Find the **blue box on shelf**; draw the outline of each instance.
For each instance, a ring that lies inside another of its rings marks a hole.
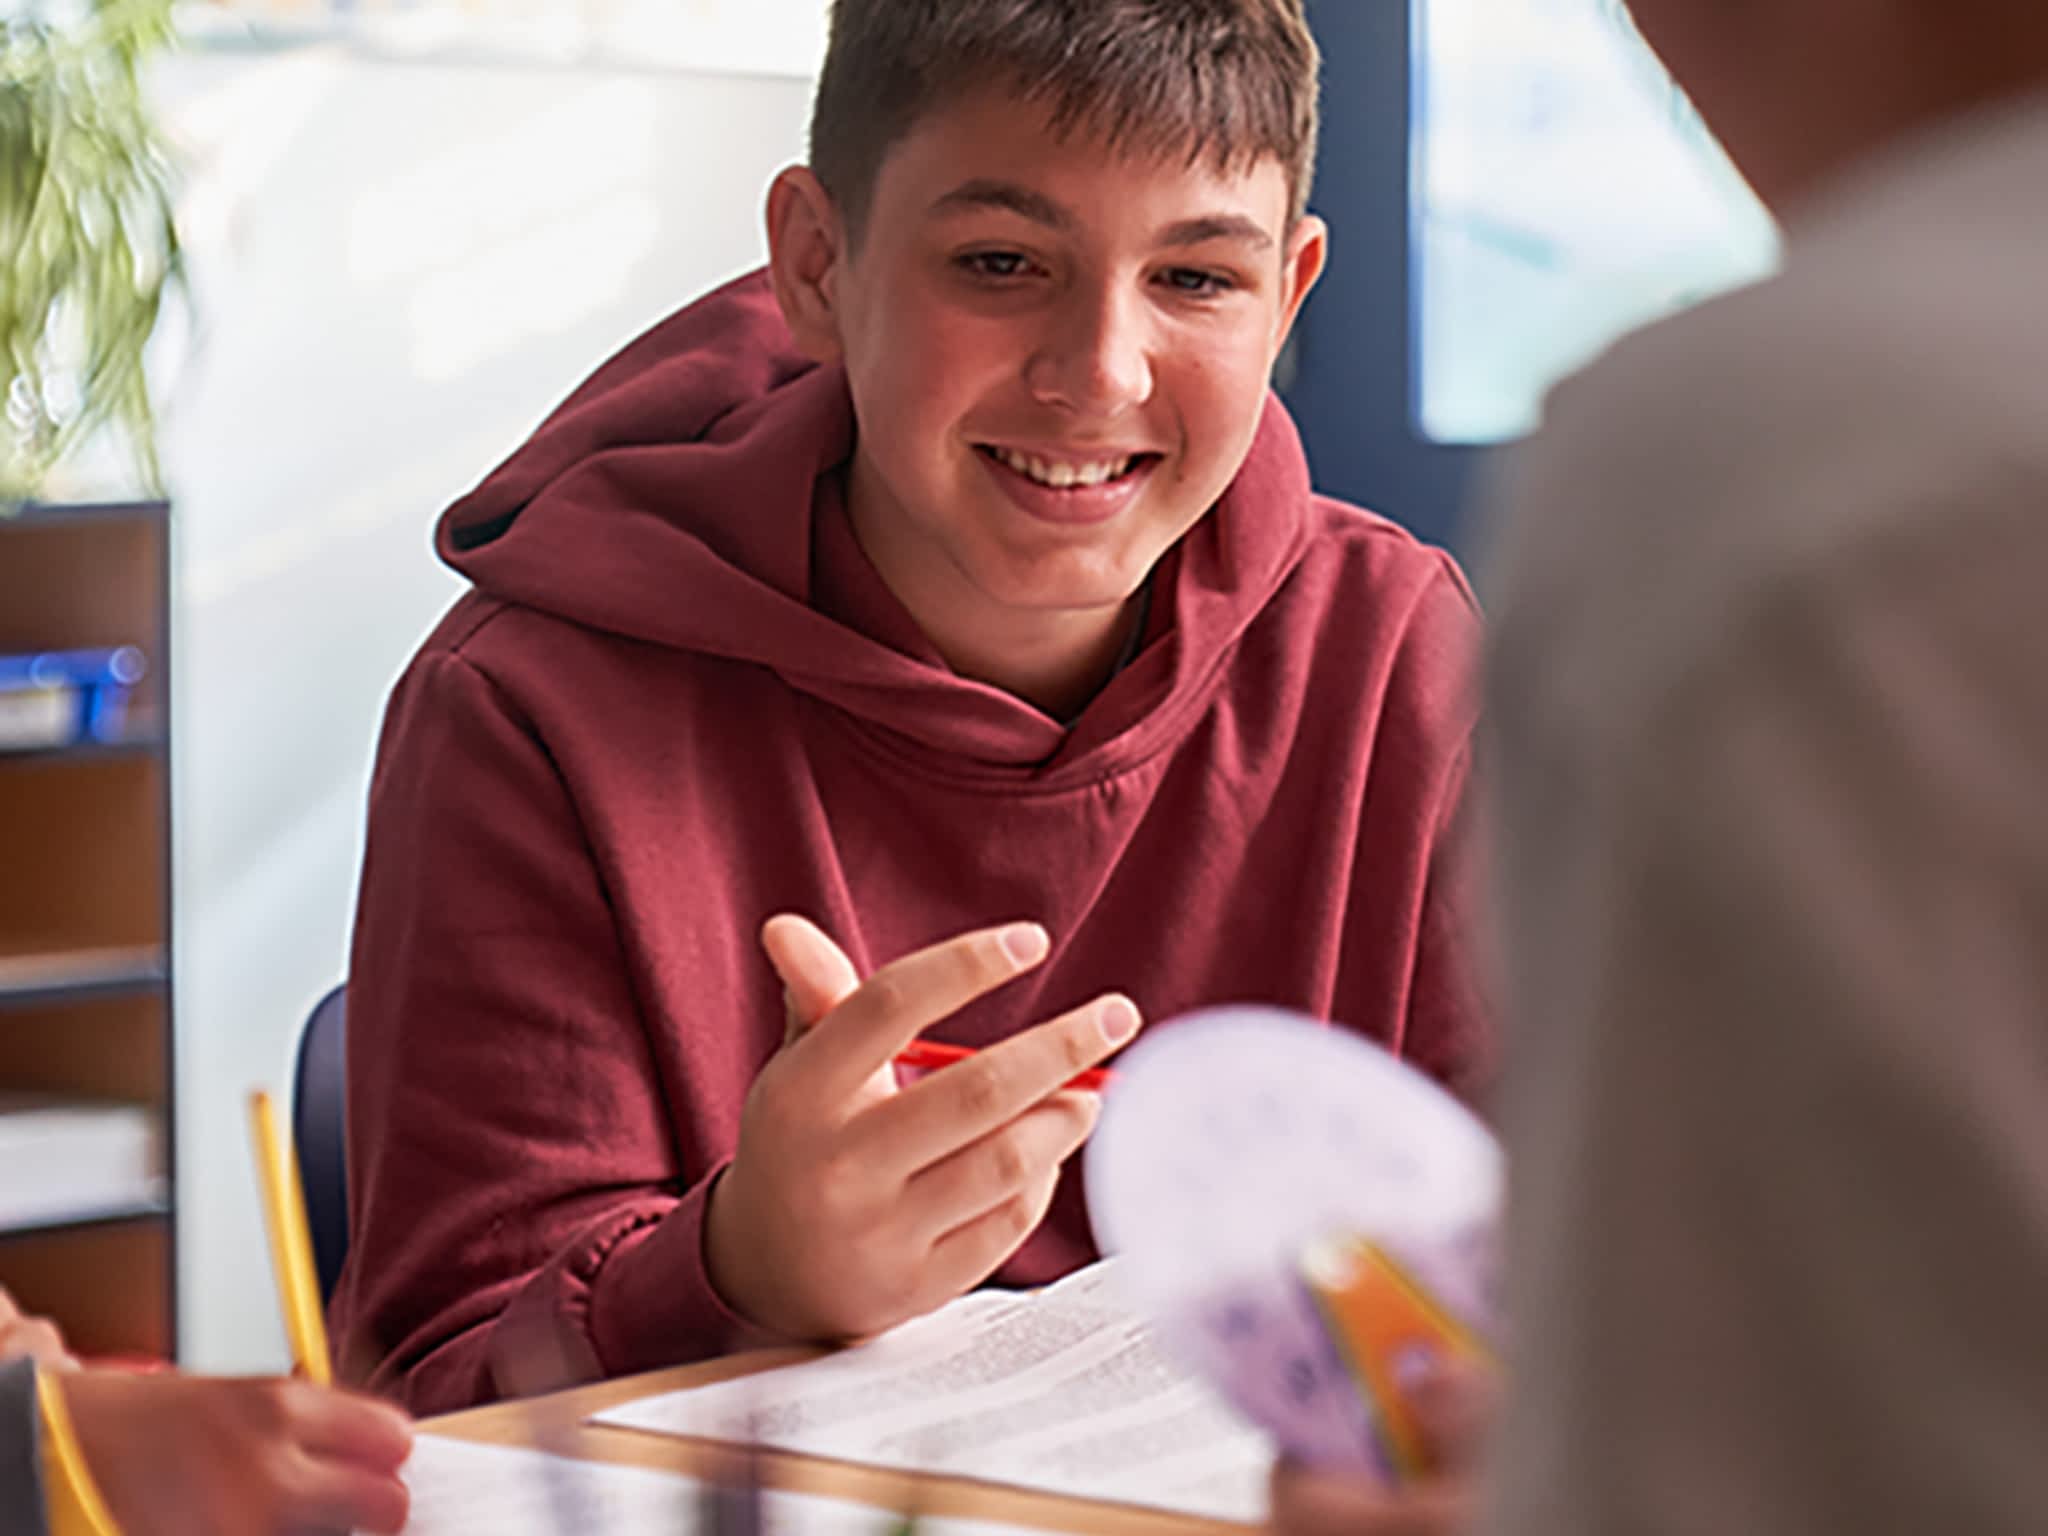
[[[86,744],[116,744],[127,738],[129,702],[133,691],[147,673],[147,658],[137,646],[128,646],[0,655],[0,753],[59,749]]]

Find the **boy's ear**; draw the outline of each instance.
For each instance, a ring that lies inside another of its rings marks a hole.
[[[1290,334],[1303,304],[1325,270],[1328,257],[1329,233],[1327,224],[1320,217],[1305,214],[1297,223],[1287,243],[1284,259],[1281,324],[1274,340],[1276,356]]]
[[[786,322],[803,352],[822,363],[837,362],[842,352],[835,300],[839,269],[846,255],[843,223],[826,188],[808,167],[794,166],[783,171],[770,187],[766,209],[771,281]]]

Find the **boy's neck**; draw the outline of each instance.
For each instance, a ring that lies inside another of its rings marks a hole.
[[[927,636],[956,673],[988,684],[1029,702],[1056,721],[1070,722],[1077,718],[1119,670],[1135,646],[1147,607],[1144,590],[1104,613],[1057,615],[1058,623],[1019,626],[1026,631],[1007,638],[983,627],[951,644],[927,628]]]
[[[1077,717],[1114,674],[1140,616],[1141,601],[1135,597],[1105,615],[1064,616],[1065,624],[1036,626],[1036,633],[1018,635],[1010,644],[989,633],[976,633],[950,645],[944,636],[926,632],[954,672],[988,684],[1029,702],[1051,718],[1065,723]]]

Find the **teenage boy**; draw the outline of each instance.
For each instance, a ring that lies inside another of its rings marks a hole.
[[[1492,682],[1510,1027],[1532,1056],[1512,1064],[1505,1097],[1516,1181],[1510,1248],[1516,1370],[1495,1449],[1486,1531],[1506,1535],[2040,1532],[2048,1506],[2048,975],[2048,684],[2048,295],[2048,11],[2039,0],[1633,0],[1641,27],[1786,228],[1780,276],[1635,337],[1561,391],[1507,486]],[[1456,1507],[1449,1489],[1398,1502],[1290,1476],[1276,1503],[1298,1536],[1428,1531],[1409,1515]]]
[[[428,642],[394,694],[375,780],[350,998],[352,1254],[334,1307],[345,1359],[422,1412],[710,1355],[748,1334],[845,1339],[888,1327],[983,1282],[1039,1283],[1092,1257],[1081,1191],[1060,1169],[1094,1124],[1095,1099],[1061,1086],[1154,1020],[1229,999],[1280,1002],[1362,1030],[1468,1092],[1484,1078],[1489,1043],[1468,983],[1457,840],[1467,770],[1474,607],[1451,561],[1374,517],[1318,497],[1268,373],[1325,259],[1325,227],[1304,212],[1315,142],[1317,55],[1298,0],[839,0],[815,110],[812,165],[783,173],[767,200],[771,268],[682,311],[613,359],[440,527],[439,551],[476,584]],[[983,1049],[975,1059],[900,1086],[891,1057],[920,1033]]]

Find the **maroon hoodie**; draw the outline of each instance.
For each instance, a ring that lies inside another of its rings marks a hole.
[[[1055,938],[1050,960],[930,1033],[980,1046],[1116,988],[1155,1022],[1218,1001],[1266,1000],[1344,1022],[1470,1092],[1487,1069],[1491,1041],[1476,1008],[1453,838],[1467,779],[1476,612],[1453,563],[1383,520],[1312,494],[1298,437],[1277,400],[1224,499],[1158,566],[1143,648],[1071,725],[947,668],[862,555],[841,501],[855,427],[844,376],[800,357],[758,275],[681,310],[610,361],[439,526],[438,551],[472,582],[396,687],[376,765],[348,1005],[351,1254],[332,1307],[344,1368],[424,1413],[703,1357],[734,1346],[744,1331],[706,1279],[701,1234],[708,1187],[733,1151],[745,1089],[783,1037],[781,986],[756,943],[765,918],[792,909],[817,920],[864,970],[964,930],[1013,918],[1039,919]],[[1041,1283],[1093,1257],[1077,1172],[1069,1171],[1048,1218],[997,1279]]]

